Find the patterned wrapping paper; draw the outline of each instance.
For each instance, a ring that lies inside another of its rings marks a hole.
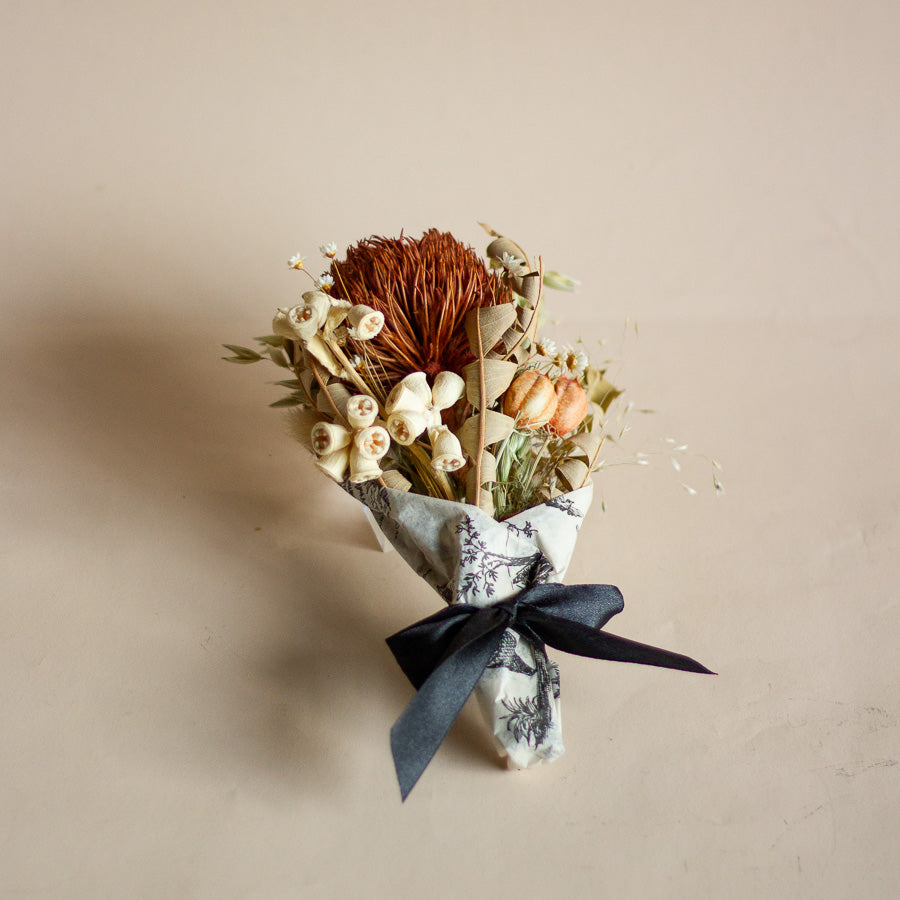
[[[562,582],[573,553],[577,535],[592,498],[591,484],[499,522],[473,505],[392,490],[372,481],[358,485],[345,484],[346,489],[369,509],[387,539],[412,568],[439,593],[445,602],[486,606],[503,601],[535,583]],[[546,655],[546,651],[507,628],[500,647],[479,682],[476,692],[499,751],[513,768],[522,768],[558,758],[564,751],[561,729],[558,668]]]

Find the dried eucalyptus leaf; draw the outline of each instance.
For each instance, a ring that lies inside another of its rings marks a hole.
[[[402,473],[395,469],[383,470],[382,479],[386,487],[396,490],[406,492],[410,491],[412,484]]]
[[[294,379],[282,380],[274,382],[274,384],[280,386],[291,389],[301,389],[302,385],[299,379]]]
[[[266,335],[264,336],[255,337],[254,340],[272,347],[278,348],[282,348],[285,342],[285,338],[280,335]]]
[[[556,470],[558,478],[564,483],[568,490],[575,490],[579,488],[584,484],[589,472],[587,464],[580,459],[568,458],[561,463]]]
[[[479,351],[478,346],[478,335],[476,329],[476,322],[480,320],[481,342],[481,349],[485,354],[494,348],[506,332],[516,322],[516,306],[512,303],[506,303],[495,306],[480,308],[477,312],[473,310],[468,313],[465,319],[465,328],[469,343],[471,352],[477,356]]]
[[[574,291],[575,287],[580,285],[579,281],[571,277],[553,270],[549,270],[544,272],[543,282],[544,286],[552,289],[570,292]]]
[[[523,333],[516,325],[512,325],[502,336],[501,341],[507,352],[509,352],[514,347],[521,337]]]
[[[484,390],[485,398],[484,405],[489,406],[505,392],[515,376],[518,367],[516,363],[498,359],[483,359],[485,382]],[[466,384],[466,393],[468,401],[476,408],[481,408],[480,364],[476,361],[463,367],[463,374]]]
[[[588,397],[590,401],[598,405],[605,414],[611,403],[624,392],[616,388],[612,383],[608,381],[602,373],[589,368],[586,372]]]
[[[497,238],[489,244],[486,250],[486,255],[491,259],[501,260],[505,252],[514,257],[520,259],[527,264],[527,260],[522,250],[513,240],[502,236]]]
[[[485,413],[485,448],[507,438],[513,432],[515,424],[514,419],[499,412],[487,409]],[[457,433],[463,448],[472,459],[477,452],[480,415],[474,415],[465,421]]]
[[[583,431],[573,436],[568,439],[569,443],[573,446],[578,454],[583,453],[588,461],[592,460],[596,455],[603,441],[603,435],[598,431]]]
[[[317,409],[324,414],[332,416],[336,406],[342,417],[346,418],[347,414],[347,405],[349,400],[352,395],[346,386],[340,382],[332,382],[325,386],[325,391],[320,391],[317,397],[316,402]],[[326,392],[331,397],[331,403],[326,395],[325,397]]]
[[[283,368],[290,368],[288,361],[283,352],[280,348],[269,347],[267,350],[268,355],[275,364]]]
[[[541,288],[541,282],[540,273],[536,272],[531,272],[521,276],[519,280],[520,284],[517,288],[517,292],[523,296],[530,306],[533,306],[540,294]]]
[[[270,408],[286,408],[298,406],[303,403],[303,399],[296,395],[291,395],[269,404]]]
[[[481,475],[482,486],[497,481],[497,461],[495,456],[488,451],[484,451],[482,456]],[[474,466],[472,470],[474,473]]]
[[[494,508],[493,497],[490,491],[483,488],[476,490],[474,469],[470,469],[467,477],[466,498],[468,503],[476,505],[483,511],[492,517],[494,513]]]
[[[252,349],[237,345],[223,344],[224,347],[234,353],[237,358],[250,361],[257,361],[263,358],[261,355]]]

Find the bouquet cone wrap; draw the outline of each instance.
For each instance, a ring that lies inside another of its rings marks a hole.
[[[562,582],[571,559],[579,529],[592,498],[591,485],[553,499],[499,522],[473,505],[393,490],[372,482],[345,487],[369,509],[387,539],[412,568],[434,588],[447,604],[464,603],[482,607],[499,603],[536,584]],[[512,629],[506,629],[499,648],[481,678],[476,691],[499,750],[511,767],[522,768],[558,758],[564,751],[561,730],[558,669],[541,646],[536,646]]]

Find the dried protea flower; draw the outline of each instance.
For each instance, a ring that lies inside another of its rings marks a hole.
[[[410,372],[421,371],[432,377],[444,369],[459,373],[472,358],[463,324],[466,313],[477,307],[491,306],[512,300],[511,287],[491,273],[473,250],[456,240],[452,235],[431,229],[419,239],[374,237],[362,241],[348,249],[345,261],[333,261],[331,270],[335,280],[334,292],[354,304],[363,304],[384,314],[385,322],[381,332],[366,343],[366,351],[382,387],[386,389]]]

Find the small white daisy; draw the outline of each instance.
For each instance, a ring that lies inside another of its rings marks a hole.
[[[337,246],[335,242],[328,242],[318,247],[324,257],[332,259],[336,256],[337,250]]]
[[[333,277],[329,273],[325,273],[316,280],[316,286],[319,290],[327,292],[333,287],[334,283]]]
[[[500,261],[503,267],[515,275],[525,264],[524,261],[507,252],[504,252]]]
[[[290,268],[299,270],[304,268],[304,259],[299,253],[294,255],[289,259],[287,264]]]
[[[565,376],[578,379],[583,373],[589,362],[587,355],[583,350],[576,349],[570,346],[564,346],[559,358],[561,367]]]
[[[552,360],[557,354],[557,348],[555,343],[553,340],[545,338],[539,338],[535,343],[535,349],[538,354]]]

